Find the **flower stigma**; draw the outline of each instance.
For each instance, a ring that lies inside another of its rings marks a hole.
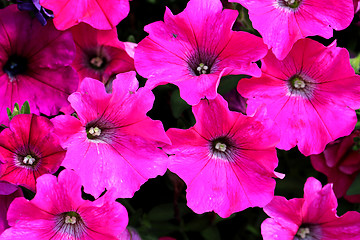
[[[68,224],[75,224],[77,220],[75,216],[72,216],[66,215],[65,219],[65,223]]]
[[[283,6],[293,9],[297,9],[299,6],[301,2],[301,0],[280,0],[279,2],[281,6]]]
[[[216,149],[222,152],[225,152],[227,148],[226,144],[219,142],[217,142],[215,146],[215,150]]]
[[[29,165],[33,165],[36,160],[36,159],[31,156],[32,155],[28,155],[24,157],[23,162],[25,164]]]
[[[297,89],[301,89],[305,88],[306,85],[304,80],[300,78],[296,77],[295,77],[292,81],[293,86]]]
[[[94,137],[100,136],[101,134],[101,129],[97,127],[92,127],[88,130],[88,134],[89,134]]]
[[[209,67],[203,63],[200,63],[196,69],[197,70],[199,74],[208,74]]]
[[[310,229],[307,227],[300,227],[297,232],[296,235],[297,236],[301,238],[301,239],[305,239],[310,233]]]
[[[90,63],[94,68],[98,68],[99,69],[103,67],[104,65],[104,61],[105,63],[104,59],[98,56],[97,56],[95,57],[94,57],[90,59]]]

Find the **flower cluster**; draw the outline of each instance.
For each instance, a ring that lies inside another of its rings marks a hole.
[[[156,4],[157,0],[138,3],[127,0],[20,0],[6,2],[0,12],[0,204],[0,240],[25,239],[43,240],[52,239],[85,240],[89,239],[122,240],[140,239],[145,234],[160,239],[188,238],[185,231],[194,231],[195,227],[184,227],[186,211],[209,217],[209,226],[200,235],[207,240],[221,235],[211,228],[222,218],[256,207],[270,216],[257,229],[249,227],[265,240],[355,240],[360,238],[360,212],[347,208],[342,216],[337,215],[338,198],[344,197],[351,204],[360,202],[360,124],[358,120],[360,105],[360,56],[350,59],[359,50],[337,47],[337,40],[325,41],[333,36],[333,32],[350,28],[358,7],[358,0],[327,1],[323,0],[187,0],[185,9],[174,14],[167,6],[162,21],[149,22],[143,29],[148,35],[139,39],[129,34],[126,42],[121,41],[120,23],[131,29],[135,28],[137,13],[130,12],[130,6]],[[313,172],[305,168],[304,198],[285,199],[298,193],[282,191],[288,183],[293,188],[303,185],[291,181],[291,160],[295,158],[291,152],[303,157]],[[157,180],[164,182],[173,193],[170,215],[168,209],[166,191],[156,189],[161,201],[155,202],[150,196],[142,197],[141,192]],[[148,210],[132,208],[139,198],[157,206]],[[150,226],[153,219],[163,219],[167,223]],[[323,187],[318,179],[326,180],[321,173],[326,175],[328,183]],[[152,230],[164,225],[158,234],[151,235]],[[174,234],[174,221],[181,234]]]

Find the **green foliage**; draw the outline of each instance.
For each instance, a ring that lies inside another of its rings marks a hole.
[[[20,114],[30,114],[30,107],[28,101],[25,101],[21,108],[21,110],[18,103],[16,103],[15,102],[13,111],[11,111],[8,107],[7,109],[7,113],[10,121],[13,117]]]
[[[347,192],[347,195],[356,195],[360,194],[360,175],[359,173],[350,187]]]
[[[353,58],[350,59],[350,63],[354,70],[356,74],[359,74],[360,72],[359,73],[360,67],[360,53],[357,57]]]

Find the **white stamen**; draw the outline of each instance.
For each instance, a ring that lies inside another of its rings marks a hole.
[[[216,149],[220,151],[225,152],[227,147],[226,144],[225,144],[218,142],[217,144],[216,142],[215,149]]]
[[[306,234],[310,234],[310,229],[307,227],[303,228],[305,227],[301,227],[298,229],[298,233],[297,231],[296,235],[301,237],[302,239],[306,239],[304,238],[308,235]]]
[[[290,5],[295,3],[296,0],[283,0]]]
[[[89,134],[91,134],[93,136],[100,136],[101,132],[101,131],[102,130],[97,127],[91,127],[89,130]]]
[[[300,79],[296,79],[294,82],[294,87],[297,89],[303,89],[305,86],[305,82],[304,81]]]
[[[209,73],[206,71],[210,68],[208,66],[203,63],[200,63],[198,67],[195,69],[201,74],[205,74]]]
[[[65,218],[65,223],[70,224],[75,224],[77,220],[75,216],[71,216],[67,215]]]
[[[103,62],[104,62],[102,58],[97,56],[97,57],[92,58],[90,61],[90,63],[94,66],[98,67],[99,68],[102,66]]]
[[[25,164],[31,165],[35,162],[35,158],[34,158],[30,155],[26,155],[28,156],[24,157],[23,162]]]

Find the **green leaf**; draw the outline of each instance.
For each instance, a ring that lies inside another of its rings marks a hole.
[[[355,195],[360,194],[360,175],[359,173],[350,187],[347,192],[347,195]]]
[[[28,101],[25,101],[21,108],[20,113],[21,114],[28,114],[32,113],[30,111],[30,107]]]
[[[359,74],[360,66],[360,53],[357,57],[353,58],[350,59],[350,63],[353,68],[354,69],[356,74]]]
[[[249,77],[246,75],[230,75],[222,77],[220,82],[218,88],[217,92],[222,95],[227,93],[233,89],[237,87],[237,85],[240,79],[247,77]]]
[[[12,112],[11,111],[8,107],[7,109],[7,112],[10,122],[14,116],[21,114],[30,114],[30,107],[28,101],[25,101],[21,108],[21,111],[19,105],[20,104],[16,103],[14,104],[14,108]]]
[[[170,220],[174,218],[174,208],[173,204],[169,204],[163,204],[156,206],[152,209],[150,211],[148,214],[148,219],[151,221],[166,221]]]
[[[205,240],[221,240],[221,237],[218,229],[214,226],[213,227],[209,227],[202,231],[201,234]]]
[[[172,93],[170,101],[171,105],[172,115],[173,113],[174,118],[179,119],[180,117],[184,111],[191,108],[191,106],[184,101],[180,96],[179,90],[177,87]]]

